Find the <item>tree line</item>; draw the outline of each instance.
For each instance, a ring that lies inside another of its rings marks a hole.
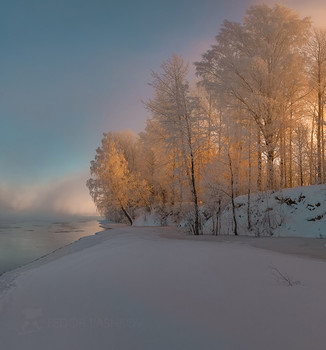
[[[152,72],[153,97],[144,103],[151,116],[146,122],[145,130],[138,135],[128,132],[106,133],[91,165],[91,177],[87,183],[91,195],[100,213],[113,220],[127,220],[131,225],[140,210],[158,213],[163,225],[172,216],[176,221],[186,218],[190,229],[196,235],[201,234],[202,221],[211,217],[217,218],[226,203],[231,203],[235,218],[235,197],[242,194],[248,195],[248,225],[250,229],[250,197],[252,192],[323,183],[326,179],[324,120],[324,112],[326,81],[326,31],[312,26],[310,18],[302,18],[293,10],[278,4],[272,7],[263,4],[249,6],[241,23],[224,21],[214,43],[195,64],[196,78],[189,82],[189,67],[179,55],[174,55],[163,63],[159,72]],[[233,233],[237,234],[236,220]]]

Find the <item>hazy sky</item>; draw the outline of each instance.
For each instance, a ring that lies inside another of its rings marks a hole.
[[[158,70],[161,63],[175,52],[192,62],[210,47],[224,19],[240,21],[246,8],[255,1],[243,0],[137,0],[1,0],[0,7],[0,208],[11,207],[21,210],[29,209],[64,210],[79,213],[94,211],[85,186],[89,165],[101,140],[102,133],[112,130],[130,129],[137,132],[143,130],[147,115],[140,100],[147,99],[150,93],[151,70]],[[312,15],[319,26],[326,17],[326,0],[288,0],[281,2],[300,11],[304,15]],[[264,1],[270,5],[276,1]]]

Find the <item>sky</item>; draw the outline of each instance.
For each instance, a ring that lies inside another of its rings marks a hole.
[[[104,132],[129,129],[137,133],[143,130],[148,115],[141,101],[148,99],[151,94],[151,70],[159,71],[161,63],[175,53],[179,54],[190,63],[200,59],[202,53],[209,49],[224,20],[241,21],[246,9],[251,4],[260,1],[240,0],[137,0],[1,0],[0,5],[0,214],[12,210],[19,212],[33,211],[62,212],[74,214],[95,214],[95,209],[84,183],[89,176],[89,166]],[[303,16],[311,16],[317,25],[323,25],[323,20],[326,16],[326,4],[324,0],[285,0],[279,2],[295,9]],[[266,4],[271,5],[276,2],[266,0]]]

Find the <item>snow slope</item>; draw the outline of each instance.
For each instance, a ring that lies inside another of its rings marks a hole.
[[[173,235],[175,228],[119,227],[101,233],[93,238],[82,239],[66,252],[26,269],[5,274],[0,279],[1,292],[0,301],[0,348],[6,350],[75,350],[122,350],[199,349],[244,350],[265,349],[325,350],[326,340],[326,302],[326,262],[295,257],[253,248],[243,244],[165,238],[162,233]],[[281,277],[280,273],[290,278],[291,286]]]
[[[235,199],[236,205],[236,217],[240,234],[269,235],[279,236],[300,237],[326,238],[326,185],[314,185],[316,186],[299,187],[281,190],[274,192],[264,192],[252,195],[250,203],[251,211],[251,218],[252,230],[247,229],[248,222],[247,215],[247,196],[241,196]],[[232,234],[233,230],[232,206],[228,204],[222,215],[222,234]],[[207,223],[206,231],[210,231],[210,223]]]

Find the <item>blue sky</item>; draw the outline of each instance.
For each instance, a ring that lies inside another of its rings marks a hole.
[[[23,192],[26,208],[44,200],[44,196],[51,198],[50,191],[60,194],[60,184],[66,192],[70,182],[79,183],[71,196],[88,196],[84,183],[91,160],[104,132],[112,130],[130,129],[136,132],[143,130],[147,115],[141,101],[148,98],[151,92],[148,83],[151,79],[150,70],[158,70],[161,63],[175,52],[192,62],[200,57],[213,41],[224,19],[240,21],[251,0],[167,0],[163,1],[147,0],[130,1],[90,0],[1,0],[0,7],[0,205],[16,196],[16,202],[23,202],[21,195]],[[286,0],[285,4],[303,11],[305,15],[325,13],[326,4],[321,0],[308,1]],[[266,1],[269,5],[275,1]]]

